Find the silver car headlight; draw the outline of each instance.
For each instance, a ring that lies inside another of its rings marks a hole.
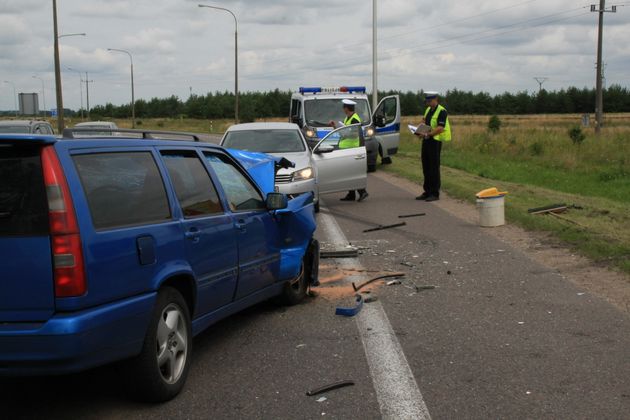
[[[372,127],[368,127],[365,132],[365,136],[367,137],[371,137],[375,135],[375,129]]]
[[[306,168],[293,172],[293,179],[294,181],[298,181],[312,179],[314,176],[314,172],[312,168],[310,167],[306,167]]]
[[[306,128],[305,135],[306,137],[313,138],[317,136],[315,130],[308,128],[307,130]]]

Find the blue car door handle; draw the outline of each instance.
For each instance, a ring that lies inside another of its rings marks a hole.
[[[239,219],[234,223],[235,228],[244,233],[245,231],[246,233],[246,223],[244,219]]]
[[[185,237],[195,243],[199,242],[201,233],[199,229],[194,227],[189,229],[189,230],[184,233]]]

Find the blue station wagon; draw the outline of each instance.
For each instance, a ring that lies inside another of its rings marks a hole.
[[[51,136],[0,135],[0,375],[32,375],[69,373],[128,358],[129,384],[144,400],[165,401],[177,395],[184,385],[191,362],[192,337],[219,320],[253,304],[277,296],[289,304],[298,303],[305,295],[309,284],[317,281],[319,247],[313,236],[315,225],[312,193],[290,199],[274,191],[274,174],[283,161],[264,154],[230,151],[207,143],[169,139],[169,134],[125,131],[121,137],[56,138]]]

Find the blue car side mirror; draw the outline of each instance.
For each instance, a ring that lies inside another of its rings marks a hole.
[[[279,210],[287,208],[288,204],[288,200],[286,194],[272,192],[267,195],[266,200],[266,205],[268,210]]]

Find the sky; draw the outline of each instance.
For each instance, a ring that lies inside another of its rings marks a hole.
[[[133,57],[136,99],[175,95],[185,100],[189,95],[234,89],[234,19],[226,12],[197,7],[199,2],[231,9],[238,18],[239,70],[239,91],[294,90],[301,86],[372,85],[372,1],[304,0],[215,0],[57,0],[59,35],[85,32],[87,36],[68,36],[59,38],[64,107],[78,109],[85,100],[85,72],[88,71],[90,106],[108,103],[121,104],[130,101],[130,60],[126,54],[107,52],[107,48],[127,49]],[[502,2],[483,0],[378,0],[378,90],[438,90],[459,89],[495,93],[539,90],[534,77],[548,77],[543,86],[550,91],[571,86],[594,87],[598,13],[590,13],[590,4],[572,0],[506,0]],[[14,109],[13,82],[18,92],[41,92],[43,83],[47,109],[55,107],[53,44],[52,0],[0,0],[0,81],[0,99],[0,110]],[[630,85],[630,0],[620,0],[616,13],[605,13],[604,54],[606,84]]]

